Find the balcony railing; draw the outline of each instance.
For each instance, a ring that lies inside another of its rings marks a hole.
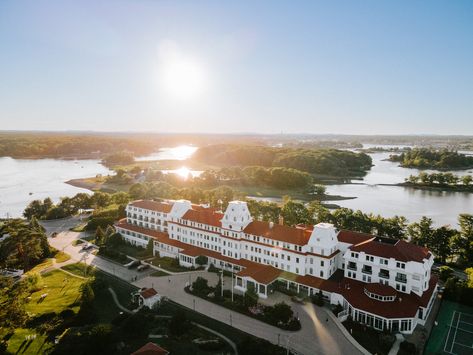
[[[347,269],[355,271],[357,270],[357,266],[356,265],[352,265],[348,264],[347,267]]]
[[[372,273],[372,269],[368,269],[362,268],[362,273],[368,274],[371,275]]]
[[[403,277],[396,276],[395,280],[396,282],[407,283],[407,279]]]
[[[390,277],[389,273],[385,273],[379,272],[378,275],[380,278],[389,279]]]

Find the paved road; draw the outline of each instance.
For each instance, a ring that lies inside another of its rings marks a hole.
[[[134,269],[130,270],[117,263],[104,259],[93,254],[93,250],[85,251],[82,250],[81,246],[73,246],[72,243],[77,240],[85,236],[85,232],[75,232],[69,231],[66,222],[62,222],[67,227],[65,231],[59,232],[59,228],[61,228],[58,223],[53,226],[46,226],[48,233],[51,231],[55,231],[60,233],[54,238],[48,238],[50,245],[59,250],[63,251],[71,256],[71,259],[75,261],[79,261],[96,267],[101,270],[116,276],[126,281],[131,282],[136,278],[139,279],[145,277],[154,272],[153,268],[142,272],[139,272]]]
[[[138,276],[138,280],[134,284],[139,287],[154,287],[158,292],[174,301],[220,321],[231,325],[241,330],[274,343],[294,350],[302,354],[345,354],[356,355],[361,354],[341,332],[331,319],[327,317],[326,310],[310,304],[303,305],[292,303],[293,310],[299,317],[303,328],[297,332],[288,332],[206,301],[195,297],[184,292],[185,285],[200,275],[208,279],[210,284],[216,284],[219,275],[203,271],[159,277],[148,276],[155,270],[150,270],[140,273],[135,270],[129,270],[121,265],[96,256],[91,253],[82,251],[80,246],[72,246],[73,241],[85,237],[84,233],[73,232],[68,230],[79,222],[78,217],[65,220],[45,222],[41,223],[46,227],[49,236],[53,232],[59,232],[58,237],[48,239],[52,246],[69,254],[72,260],[85,262],[129,282]],[[225,282],[226,286],[231,282]]]
[[[198,276],[202,276],[208,279],[210,284],[216,284],[218,279],[217,274],[202,271],[191,274],[166,276],[162,277],[147,277],[133,283],[140,287],[153,287],[160,293],[178,303],[193,309],[210,317],[231,325],[248,333],[267,340],[273,343],[293,349],[302,354],[345,354],[356,355],[360,353],[345,337],[331,319],[327,322],[326,310],[310,304],[303,305],[292,303],[293,311],[298,313],[303,328],[297,332],[288,332],[222,307],[185,293],[183,289],[191,276],[191,282]]]

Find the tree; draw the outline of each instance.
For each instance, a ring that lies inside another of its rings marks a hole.
[[[473,267],[472,267],[465,269],[465,273],[467,274],[467,284],[469,288],[473,288]]]
[[[463,254],[464,259],[468,261],[470,264],[473,263],[473,215],[469,214],[459,214],[460,235],[464,239]]]
[[[210,288],[208,284],[208,280],[204,278],[199,276],[192,284],[192,291],[199,295],[203,296],[207,296],[210,291]]]
[[[178,337],[184,334],[188,331],[191,326],[190,322],[187,318],[184,312],[180,311],[178,311],[171,319],[168,326],[169,333],[174,336]]]
[[[439,267],[439,278],[444,282],[453,275],[453,269],[448,266],[444,266],[446,265]]]
[[[95,298],[95,295],[92,287],[90,282],[85,282],[87,283],[82,284],[80,288],[81,293],[81,297],[82,307],[90,307]]]
[[[311,299],[313,303],[319,306],[323,306],[324,305],[324,301],[323,294],[321,290],[320,289],[318,293],[311,296]]]
[[[153,255],[154,251],[154,240],[151,238],[150,238],[147,245],[146,250],[148,255]]]
[[[442,226],[442,227],[435,229],[432,236],[430,247],[436,257],[439,259],[441,263],[445,263],[446,259],[452,254],[451,248],[451,244],[452,240],[456,233],[456,231],[452,229],[448,226]]]
[[[266,312],[266,309],[265,312],[274,325],[279,323],[286,324],[291,320],[293,316],[293,312],[290,306],[283,302],[275,304],[273,307],[268,307]]]
[[[433,226],[432,228],[433,223],[432,219],[427,217],[423,216],[419,222],[413,223],[407,227],[407,233],[410,237],[412,243],[422,246],[429,247],[431,246],[434,230]]]
[[[252,283],[248,284],[247,290],[244,295],[243,303],[246,308],[250,308],[256,306],[258,303],[258,298],[259,298],[254,285]]]
[[[208,262],[208,257],[204,255],[202,255],[198,256],[195,260],[196,264],[200,266],[206,265]]]
[[[284,219],[284,222],[286,225],[293,226],[299,223],[310,224],[311,220],[309,212],[305,206],[301,203],[292,201],[290,198],[284,204],[281,211],[281,214]]]
[[[105,233],[101,227],[99,226],[98,226],[95,233],[95,240],[96,244],[100,246],[105,244],[106,242],[107,237]]]
[[[473,177],[470,175],[466,175],[462,177],[461,180],[463,184],[463,185],[467,186],[471,186],[470,185],[473,181]]]

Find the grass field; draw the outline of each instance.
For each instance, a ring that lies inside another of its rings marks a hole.
[[[52,343],[46,341],[46,335],[37,334],[34,330],[31,329],[17,328],[11,337],[8,341],[8,345],[7,352],[13,354],[41,354],[46,353],[48,349],[52,348]],[[30,340],[26,340],[28,336],[30,336]]]
[[[70,264],[66,265],[60,268],[62,269],[78,276],[84,277],[93,276],[95,272],[94,268],[83,263],[77,262],[79,263]]]
[[[425,354],[456,354],[460,355],[473,354],[473,307],[466,306],[461,304],[443,300],[437,319],[438,325],[433,328],[425,349]]]
[[[172,272],[182,272],[189,271],[190,269],[179,265],[178,261],[176,259],[168,257],[162,257],[156,256],[152,259],[148,261],[151,263],[151,264]]]
[[[71,308],[75,311],[79,309],[78,301],[80,293],[80,286],[86,281],[81,279],[68,275],[59,270],[55,270],[43,275],[42,278],[44,286],[43,288],[31,294],[31,298],[26,306],[26,311],[32,314],[39,314],[51,312],[55,312],[58,313],[67,308]],[[40,295],[47,294],[42,300]]]

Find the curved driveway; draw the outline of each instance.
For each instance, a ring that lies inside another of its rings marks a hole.
[[[285,331],[260,321],[230,310],[186,293],[183,289],[189,281],[189,273],[160,277],[153,277],[149,276],[133,283],[140,287],[154,287],[161,294],[184,306],[195,310],[212,318],[228,324],[243,331],[276,344],[289,348],[297,353],[306,354],[344,354],[357,355],[362,353],[342,334],[340,330],[328,316],[325,309],[309,304],[303,305],[292,303],[293,311],[298,313],[302,327],[301,331],[293,332]],[[210,284],[217,283],[217,275],[203,271],[191,273],[191,282],[198,276],[202,276],[208,279]]]

